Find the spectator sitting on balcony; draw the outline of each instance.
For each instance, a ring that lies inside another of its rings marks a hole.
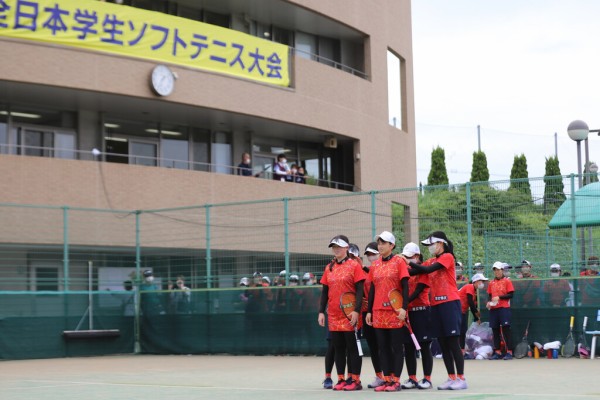
[[[246,152],[245,151],[242,155],[242,160],[240,164],[238,164],[237,175],[246,176],[252,176],[252,170],[250,154]]]
[[[551,279],[544,283],[543,291],[545,298],[546,304],[553,307],[559,307],[567,305],[567,301],[569,300],[570,286],[567,280],[561,279]],[[557,278],[561,276],[561,266],[556,263],[550,266],[550,276],[553,278]]]
[[[285,181],[292,181],[293,179],[291,173],[290,167],[288,166],[287,161],[285,154],[278,154],[277,161],[274,166],[273,171],[273,176],[274,180]]]

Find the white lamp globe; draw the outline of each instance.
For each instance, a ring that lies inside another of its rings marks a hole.
[[[568,126],[567,131],[570,138],[575,141],[581,141],[587,139],[589,132],[589,128],[587,124],[583,121],[579,120],[576,120],[571,122]]]

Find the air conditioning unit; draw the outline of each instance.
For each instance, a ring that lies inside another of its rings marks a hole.
[[[337,139],[334,137],[330,137],[326,139],[324,143],[324,147],[329,148],[333,148],[333,149],[337,148]]]

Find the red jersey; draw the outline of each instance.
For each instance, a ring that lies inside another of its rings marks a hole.
[[[491,296],[492,298],[498,296],[502,296],[515,291],[512,281],[505,277],[503,277],[499,279],[494,279],[489,283],[487,291]],[[497,305],[491,307],[491,309],[506,308],[510,308],[510,299],[500,299]]]
[[[370,273],[365,275],[367,276],[366,277],[363,288],[364,288],[364,294],[362,306],[361,311],[363,312],[367,312],[368,310],[368,299],[369,293],[372,283],[371,279],[370,278]],[[372,267],[372,265],[369,269],[369,273]]]
[[[461,311],[464,315],[469,308],[468,299],[468,295],[472,296],[475,303],[477,306],[477,291],[472,283],[468,283],[459,289],[459,296],[461,304]]]
[[[409,293],[409,297],[415,291],[418,284],[421,283],[425,285],[425,287],[419,295],[414,300],[409,303],[409,311],[413,311],[421,309],[424,307],[429,307],[430,303],[429,296],[431,283],[429,274],[420,274],[418,275],[410,276],[408,281]]]
[[[340,264],[334,261],[332,269],[327,266],[321,279],[320,283],[328,286],[328,327],[330,331],[353,331],[354,329],[345,315],[340,306],[340,299],[342,294],[346,292],[356,293],[356,283],[365,280],[366,276],[359,263],[351,259],[346,259]],[[360,328],[363,319],[359,317],[359,323],[357,327]]]
[[[458,291],[455,274],[455,260],[452,254],[448,253],[444,253],[438,257],[429,259],[423,263],[423,266],[429,266],[437,262],[444,266],[442,268],[431,273],[430,272],[431,286],[431,305],[434,306],[451,301],[459,300]]]
[[[372,307],[373,313],[373,327],[378,328],[388,329],[401,328],[404,324],[402,321],[398,320],[396,311],[391,308],[388,295],[391,290],[396,289],[402,290],[400,282],[405,278],[409,278],[408,266],[402,257],[396,255],[384,262],[381,257],[373,263],[369,273],[369,277],[375,289],[375,295]]]

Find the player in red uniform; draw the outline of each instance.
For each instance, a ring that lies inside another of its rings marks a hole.
[[[465,354],[466,334],[468,327],[468,310],[470,309],[474,318],[474,322],[481,323],[480,314],[478,307],[478,290],[484,289],[484,282],[489,280],[482,274],[475,274],[472,278],[472,282],[463,286],[459,289],[459,295],[461,303],[461,311],[462,315],[461,320],[461,324],[460,345],[466,360],[469,356]]]
[[[404,259],[392,253],[395,246],[395,237],[391,232],[385,231],[377,236],[377,241],[380,258],[374,262],[369,273],[369,277],[372,283],[369,293],[368,311],[366,317],[366,323],[374,327],[380,354],[380,361],[386,384],[375,389],[375,391],[401,391],[400,376],[403,368],[404,358],[403,346],[407,333],[404,324],[408,302],[408,267]],[[402,307],[397,313],[391,306],[388,294],[394,289],[399,289],[404,297]]]
[[[430,274],[431,282],[431,291],[430,296],[433,333],[437,338],[442,350],[442,355],[448,375],[448,379],[438,387],[438,390],[457,390],[468,389],[464,373],[464,358],[459,344],[461,309],[456,281],[455,268],[455,259],[453,253],[453,245],[442,231],[436,231],[420,243],[427,246],[432,257],[422,264],[411,262],[410,266],[415,269],[417,273],[425,273]]]
[[[512,352],[512,343],[510,326],[511,324],[511,317],[510,300],[513,296],[514,292],[514,287],[512,281],[504,275],[506,264],[498,261],[493,264],[492,268],[495,278],[489,283],[487,291],[489,296],[489,300],[486,306],[490,311],[490,327],[492,328],[494,340],[494,355],[490,358],[496,360],[500,359],[509,360],[513,359]],[[503,339],[507,350],[504,356],[502,356],[500,340]]]
[[[417,351],[415,346],[410,337],[406,338],[404,346],[405,352],[405,357],[409,378],[402,385],[402,389],[410,389],[414,388],[423,389],[429,389],[432,387],[431,380],[431,376],[433,365],[433,358],[431,350],[431,344],[433,336],[431,332],[431,310],[429,296],[431,283],[429,274],[420,274],[416,275],[411,275],[409,279],[409,300],[408,309],[410,321],[412,328],[421,348],[421,355],[424,378],[417,382]],[[422,256],[419,247],[416,243],[410,242],[405,245],[402,255],[407,263],[412,262],[422,262]]]
[[[363,270],[367,275],[364,285],[364,300],[362,311],[363,324],[362,331],[362,336],[366,339],[371,355],[371,361],[376,374],[375,378],[368,386],[368,388],[376,388],[385,385],[385,382],[381,366],[379,355],[379,348],[378,346],[374,328],[366,323],[366,317],[368,309],[368,299],[371,282],[368,274],[374,262],[380,257],[378,249],[377,242],[370,242],[365,248],[364,254],[367,258],[369,265],[368,267],[363,264]]]
[[[338,374],[338,381],[332,390],[340,390],[353,391],[362,389],[360,378],[362,359],[359,355],[354,332],[355,325],[358,329],[362,325],[360,315],[363,293],[363,284],[366,276],[359,263],[349,258],[348,254],[349,240],[345,235],[339,235],[332,238],[329,245],[334,255],[334,260],[325,268],[321,283],[323,287],[319,309],[318,322],[321,327],[325,325],[325,311],[327,307],[328,317],[328,326],[335,351],[335,363]],[[357,299],[354,310],[349,321],[340,306],[341,295],[347,292],[355,293]],[[348,365],[348,377],[344,379],[345,366]]]

